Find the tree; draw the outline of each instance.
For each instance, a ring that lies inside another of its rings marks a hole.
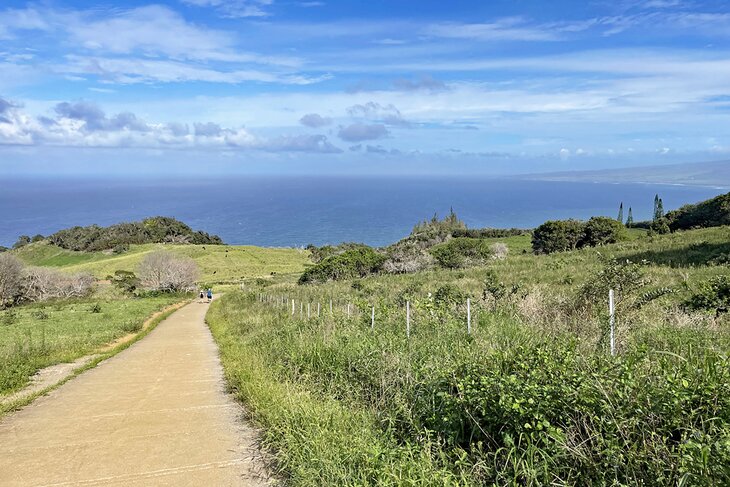
[[[19,259],[12,255],[3,252],[0,256],[0,308],[10,305],[19,299],[21,293],[22,285],[23,264]]]
[[[544,254],[575,249],[583,236],[584,232],[584,224],[577,220],[570,219],[568,220],[557,220],[547,221],[534,230],[532,240],[532,247],[535,254]]]
[[[584,225],[584,233],[579,245],[580,247],[589,246],[598,246],[616,242],[624,238],[626,231],[624,225],[620,222],[607,217],[593,217]]]
[[[46,238],[44,236],[40,234],[37,234],[31,238],[31,242],[33,242],[33,243],[42,241]]]
[[[663,202],[661,198],[659,198],[658,193],[655,197],[654,202],[653,221],[661,220],[664,216]]]
[[[18,249],[27,245],[31,243],[31,239],[29,236],[25,235],[21,235],[18,239],[13,246],[13,249]]]
[[[199,270],[195,261],[188,257],[180,257],[166,251],[155,251],[145,256],[139,266],[139,277],[143,285],[148,289],[156,291],[170,292],[189,291],[194,289],[199,275]]]
[[[630,207],[629,206],[628,215],[626,221],[626,226],[627,228],[631,228],[634,223],[632,212],[632,208]]]
[[[621,202],[620,204],[619,211],[617,219],[618,222],[623,223],[623,203]]]

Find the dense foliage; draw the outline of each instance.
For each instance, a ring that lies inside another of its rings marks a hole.
[[[673,231],[680,230],[730,225],[730,193],[729,193],[695,204],[686,205],[676,210],[668,212],[665,216],[666,217],[669,229]]]
[[[553,220],[545,222],[534,230],[532,236],[532,247],[534,252],[538,254],[546,254],[571,250],[578,248],[598,246],[618,242],[626,237],[626,228],[622,223],[614,219],[606,217],[593,217],[585,223],[577,220]]]
[[[539,226],[533,231],[532,246],[534,252],[540,254],[546,254],[556,252],[571,250],[577,248],[584,234],[584,226],[582,222],[570,219],[572,220],[555,220],[547,221]]]
[[[485,238],[503,238],[528,234],[529,230],[514,228],[503,229],[495,228],[488,228],[468,229],[457,229],[452,232],[453,237]]]
[[[453,269],[476,265],[485,263],[489,259],[492,254],[488,241],[484,240],[464,237],[449,239],[447,242],[433,247],[430,252],[442,267]]]
[[[220,237],[200,231],[194,231],[188,225],[173,218],[165,217],[153,217],[137,222],[122,223],[106,227],[95,225],[83,227],[78,226],[62,230],[49,236],[47,240],[54,245],[66,249],[78,251],[96,251],[118,249],[123,250],[125,246],[132,244],[157,243],[202,244],[222,244]]]
[[[317,264],[307,269],[302,275],[299,280],[300,284],[323,282],[330,280],[337,280],[358,277],[363,277],[380,271],[386,259],[385,256],[366,246],[360,246],[346,251],[340,254],[334,255],[326,258]]]

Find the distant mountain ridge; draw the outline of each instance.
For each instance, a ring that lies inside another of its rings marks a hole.
[[[668,184],[730,188],[730,160],[666,165],[583,171],[570,171],[523,175],[518,177],[525,179],[548,181],[622,183],[637,183]]]

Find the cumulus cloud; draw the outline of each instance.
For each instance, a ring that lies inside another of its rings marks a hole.
[[[146,122],[129,111],[109,116],[96,104],[84,101],[59,103],[54,107],[54,117],[34,117],[26,113],[16,105],[0,97],[0,145],[22,145],[84,147],[201,148],[254,150],[276,152],[338,153],[343,151],[330,143],[325,135],[286,135],[270,138],[260,137],[243,128],[228,128],[212,122],[194,123],[192,132],[187,124],[177,122],[161,124]]]
[[[352,106],[347,109],[347,113],[352,117],[357,118],[361,118],[382,123],[388,125],[407,125],[408,123],[403,117],[401,113],[393,104],[383,105],[372,101],[364,104],[357,104]]]
[[[389,135],[388,129],[382,124],[353,123],[353,124],[346,126],[340,126],[338,133],[338,137],[349,142],[358,142],[383,138]]]
[[[321,115],[314,113],[310,113],[305,115],[299,120],[302,125],[313,128],[319,128],[328,125],[332,123],[332,119],[327,117],[322,117]]]

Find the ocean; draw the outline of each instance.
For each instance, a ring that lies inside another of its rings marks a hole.
[[[620,202],[624,203],[624,217],[632,206],[635,221],[651,218],[654,194],[659,194],[667,210],[722,194],[728,189],[677,185],[556,182],[511,179],[426,177],[351,177],[237,176],[232,178],[167,180],[155,179],[6,179],[0,182],[0,245],[11,246],[19,235],[49,234],[70,226],[96,224],[105,225],[159,215],[175,217],[198,229],[221,236],[226,243],[282,247],[292,247],[352,241],[378,246],[394,242],[406,235],[418,221],[447,214],[451,208],[471,227],[509,227],[532,228],[549,219],[577,218],[586,219],[593,215],[617,216]]]

